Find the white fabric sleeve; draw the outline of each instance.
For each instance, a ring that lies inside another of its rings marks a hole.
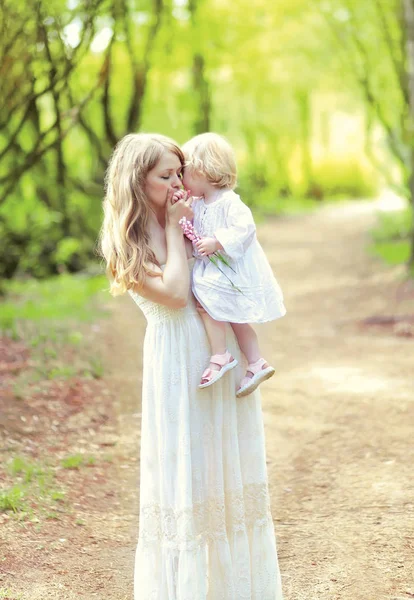
[[[216,230],[214,235],[223,247],[225,252],[231,259],[236,260],[241,258],[255,237],[256,228],[252,214],[250,209],[243,203],[238,195],[234,194],[234,196],[230,199],[226,219],[226,226]]]

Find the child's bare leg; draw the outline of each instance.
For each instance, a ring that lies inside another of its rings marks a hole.
[[[224,354],[226,351],[226,340],[225,323],[223,322],[215,321],[207,312],[203,311],[199,311],[200,315],[202,318],[207,335],[210,345],[212,355],[217,354]],[[211,365],[211,368],[218,370],[218,365]]]
[[[237,324],[231,324],[236,336],[241,350],[247,359],[248,365],[245,376],[242,380],[236,394],[237,397],[242,397],[250,394],[264,381],[272,376],[275,371],[261,356],[256,332],[250,324]]]
[[[234,368],[237,364],[237,360],[227,351],[226,344],[226,322],[215,321],[203,308],[198,302],[197,309],[203,321],[207,336],[210,343],[211,355],[215,362],[210,362],[208,367],[202,375],[200,386],[203,387],[212,383],[217,380],[217,376],[213,377],[212,372],[223,371],[221,376],[230,369]]]
[[[257,335],[253,327],[247,323],[232,323],[231,325],[238,341],[241,350],[249,364],[254,363],[261,357]]]

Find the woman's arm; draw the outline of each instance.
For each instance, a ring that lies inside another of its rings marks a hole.
[[[167,201],[167,220],[166,224],[167,260],[164,270],[154,267],[155,271],[160,273],[160,277],[146,276],[143,286],[135,291],[142,296],[154,302],[173,308],[181,308],[186,306],[188,299],[190,280],[185,242],[182,230],[178,221],[184,216],[188,219],[192,218],[192,212],[190,206],[191,202],[189,198],[171,204],[171,197]]]

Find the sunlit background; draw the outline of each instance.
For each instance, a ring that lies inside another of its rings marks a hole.
[[[397,198],[409,199],[409,178],[411,170],[411,138],[406,20],[402,5],[396,0],[267,2],[209,0],[134,2],[130,0],[49,2],[8,2],[2,4],[1,21],[0,226],[1,278],[28,273],[40,278],[66,270],[77,271],[90,264],[101,217],[104,170],[113,147],[124,134],[134,131],[158,131],[183,142],[196,133],[212,130],[227,136],[236,149],[239,163],[239,193],[259,215],[295,212],[334,199],[375,197],[385,190]],[[410,214],[408,210],[393,223],[385,223],[378,250],[396,262],[409,259]],[[396,242],[392,250],[386,248],[387,242]]]
[[[376,600],[414,596],[412,539],[413,455],[412,432],[414,308],[414,237],[412,211],[414,192],[414,9],[412,0],[1,0],[0,5],[0,530],[0,600],[90,600],[132,600],[132,557],[137,534],[141,364],[145,320],[128,296],[113,300],[95,247],[101,223],[105,168],[116,142],[128,132],[162,132],[180,143],[208,129],[226,136],[236,150],[239,169],[238,193],[254,212],[260,240],[285,294],[288,316],[259,330],[264,355],[276,366],[276,376],[263,385],[263,411],[267,441],[269,480],[286,600]]]

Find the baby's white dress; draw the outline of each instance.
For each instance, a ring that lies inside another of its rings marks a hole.
[[[231,266],[230,268],[219,262],[220,271],[207,257],[201,257],[194,248],[195,263],[192,275],[192,289],[195,296],[204,308],[215,320],[233,323],[260,323],[278,319],[286,314],[282,291],[274,276],[265,254],[256,236],[256,228],[251,211],[234,191],[225,188],[214,202],[207,205],[201,197],[193,202],[194,218],[194,227],[201,237],[216,237],[224,249],[223,254]]]
[[[236,399],[235,391],[244,373],[240,364],[214,385],[205,389],[199,389],[199,376],[211,353],[203,323],[196,309],[194,298],[190,292],[186,308],[174,309],[155,303],[130,291],[132,297],[147,318],[147,327],[144,341],[140,470],[140,510],[139,533],[135,564],[135,600],[283,600],[269,495],[264,432],[260,394],[258,390],[244,398]],[[231,327],[227,325],[227,345],[232,354],[240,360],[240,352]],[[187,262],[190,270],[195,262],[193,257]]]

